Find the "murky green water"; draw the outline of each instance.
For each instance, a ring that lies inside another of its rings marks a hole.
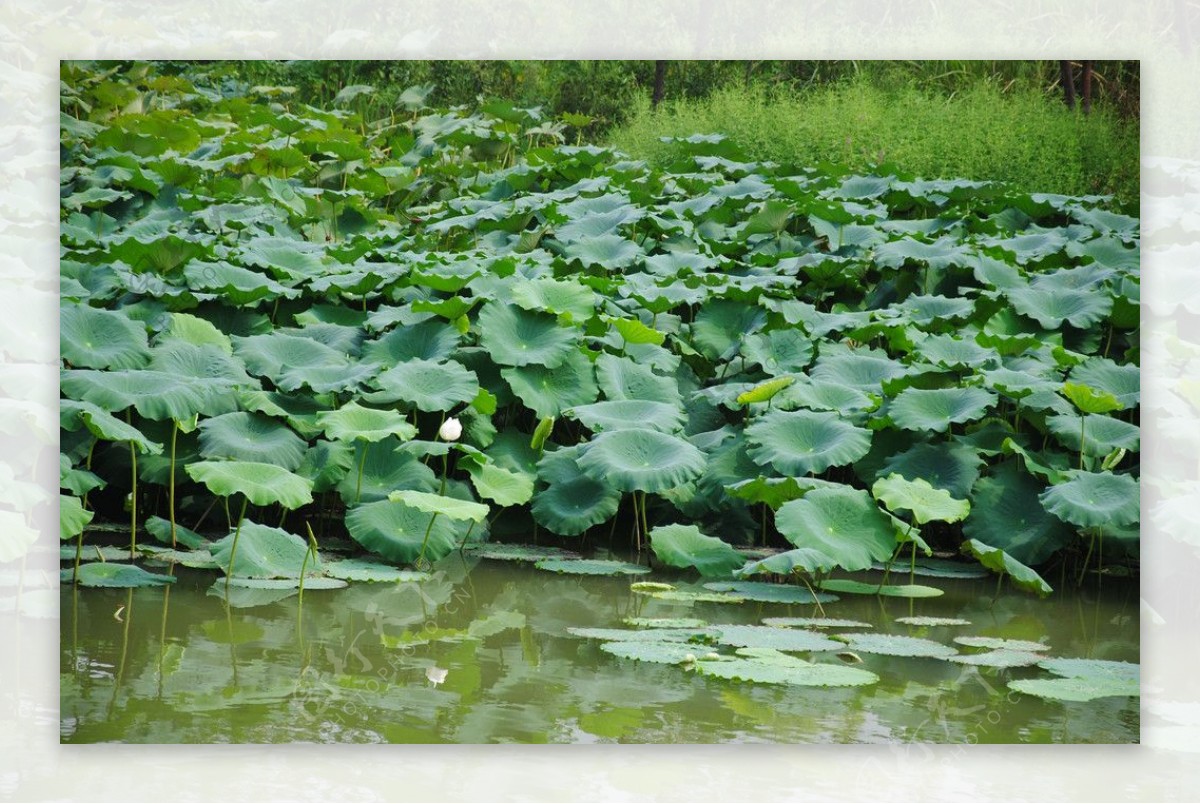
[[[559,576],[507,562],[452,559],[440,564],[434,580],[418,584],[355,584],[343,590],[306,592],[302,609],[296,597],[249,607],[227,607],[220,597],[207,595],[213,574],[180,570],[175,588],[138,590],[62,589],[61,738],[64,742],[521,742],[1029,742],[1137,742],[1139,730],[1138,698],[1107,698],[1085,703],[1061,703],[1020,695],[1005,688],[1009,679],[1046,675],[1037,668],[996,669],[967,667],[937,659],[861,655],[863,667],[880,675],[879,684],[849,688],[806,688],[732,682],[702,677],[681,667],[618,659],[565,631],[570,626],[623,627],[623,617],[697,617],[712,623],[759,623],[763,617],[816,616],[813,607],[763,603],[679,605],[629,593],[629,578]],[[1056,656],[1138,661],[1137,585],[1106,581],[1103,596],[1062,590],[1046,601],[1007,591],[993,604],[994,581],[934,581],[945,597],[910,601],[846,595],[825,607],[827,616],[871,621],[877,632],[922,636],[948,643],[957,635],[982,635],[1045,641]],[[914,628],[893,621],[913,614],[965,618],[972,626]]]

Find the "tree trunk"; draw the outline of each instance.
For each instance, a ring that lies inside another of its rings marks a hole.
[[[1094,61],[1088,60],[1082,61],[1082,91],[1083,97],[1082,104],[1082,108],[1085,115],[1089,114],[1091,109],[1091,99],[1092,77]]]
[[[1069,60],[1060,61],[1060,73],[1064,96],[1064,101],[1068,108],[1073,110],[1075,106],[1075,101],[1074,78],[1072,64]]]
[[[665,77],[667,65],[667,61],[655,61],[655,73],[652,97],[652,108],[656,108],[662,100],[664,96],[665,86]]]

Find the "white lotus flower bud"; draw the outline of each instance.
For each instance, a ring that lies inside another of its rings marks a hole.
[[[463,428],[461,423],[456,417],[450,417],[445,420],[439,429],[438,434],[439,438],[444,441],[451,442],[456,441],[462,436]]]
[[[428,680],[436,686],[444,682],[448,674],[448,670],[434,666],[426,668],[426,676]]]

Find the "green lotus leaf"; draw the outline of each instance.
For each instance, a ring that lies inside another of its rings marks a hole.
[[[300,290],[285,286],[265,275],[224,261],[208,262],[193,260],[184,266],[184,276],[190,289],[218,293],[230,303],[236,305],[249,305],[264,300],[283,298],[291,299],[300,296]]]
[[[874,561],[883,561],[891,558],[896,546],[895,528],[888,516],[877,507],[873,499],[864,491],[845,487],[818,489],[810,492],[801,499],[785,503],[776,513],[776,527],[795,547],[812,549],[827,556],[844,569],[854,571],[869,569]]]
[[[788,328],[753,334],[745,338],[740,351],[750,362],[758,364],[767,375],[776,376],[803,371],[812,361],[814,354],[814,343],[800,329]]]
[[[595,575],[633,575],[646,574],[650,572],[649,568],[620,561],[597,560],[544,559],[535,563],[536,568],[547,571],[566,574]]]
[[[648,366],[641,364],[629,358],[619,358],[605,353],[596,360],[597,381],[605,396],[610,400],[620,400],[637,399],[657,402],[678,407],[682,407],[682,398],[678,383],[674,378],[657,374]]]
[[[931,640],[903,635],[888,634],[847,633],[838,636],[846,641],[846,647],[852,651],[891,656],[910,657],[948,658],[958,653],[954,648]]]
[[[923,479],[909,480],[897,474],[892,474],[875,482],[871,490],[872,495],[891,511],[907,510],[911,512],[916,523],[922,525],[932,521],[956,522],[965,518],[971,509],[968,501],[953,498],[947,491],[934,487]]]
[[[364,407],[352,400],[337,410],[323,412],[318,415],[316,421],[329,439],[337,441],[347,441],[358,440],[369,442],[377,442],[394,436],[402,440],[414,438],[417,434],[416,428],[408,422],[405,416],[394,410],[384,410]]]
[[[635,589],[631,585],[631,591],[649,596],[657,600],[688,606],[698,603],[713,603],[736,604],[745,602],[745,598],[732,594],[692,589],[670,589],[658,590],[646,588],[642,589]]]
[[[743,480],[723,486],[731,496],[751,502],[763,503],[773,509],[778,509],[782,504],[801,497],[815,488],[835,487],[842,485],[815,478],[769,478],[760,476],[749,480]]]
[[[532,476],[510,470],[491,463],[469,465],[467,470],[477,494],[482,498],[490,500],[504,507],[510,506],[523,505],[533,497],[534,489],[534,481]]]
[[[70,539],[79,535],[94,516],[94,512],[83,508],[81,500],[77,497],[60,494],[60,539]]]
[[[487,543],[479,545],[468,545],[465,551],[477,557],[495,560],[524,561],[534,562],[546,559],[577,559],[581,557],[574,552],[555,547],[498,543]]]
[[[704,583],[704,588],[721,593],[730,594],[740,599],[761,602],[792,604],[823,604],[837,601],[837,596],[816,592],[806,587],[784,584],[749,581]]]
[[[712,360],[726,360],[737,354],[744,338],[762,328],[765,321],[765,311],[760,307],[732,300],[716,299],[705,304],[697,314],[691,328],[692,335],[695,345],[702,354]]]
[[[604,478],[596,479],[584,473],[578,463],[581,447],[572,447],[546,454],[538,466],[538,477],[549,486],[534,496],[531,512],[538,523],[552,532],[564,536],[579,535],[591,527],[607,520],[616,514],[620,499],[620,491],[609,485]]]
[[[734,573],[739,577],[747,577],[758,574],[770,574],[789,575],[796,572],[815,574],[832,570],[838,566],[837,561],[818,550],[810,548],[797,548],[748,563]]]
[[[250,578],[299,578],[310,547],[303,539],[286,531],[244,520],[237,535],[236,553],[233,557],[233,571],[229,572],[231,555],[235,536],[233,532],[209,546],[209,553],[229,575]],[[308,556],[307,570],[320,571],[320,559]]]
[[[510,288],[509,297],[519,308],[531,311],[542,311],[557,315],[566,315],[576,321],[585,321],[593,315],[597,301],[597,296],[593,290],[575,281],[546,278],[519,281]]]
[[[371,362],[387,368],[413,360],[437,362],[449,359],[458,345],[461,336],[457,329],[448,323],[432,319],[406,326],[402,326],[373,341],[364,344],[362,352],[364,361]]]
[[[846,579],[822,580],[818,585],[820,589],[834,592],[903,598],[926,598],[939,597],[943,595],[943,590],[928,586],[912,584],[898,585],[880,585],[876,583],[868,583]]]
[[[920,443],[890,457],[884,462],[878,476],[882,478],[895,473],[909,480],[924,479],[933,487],[947,491],[952,496],[958,498],[968,497],[977,480],[984,462],[978,451],[964,444],[953,442]]]
[[[665,628],[649,630],[631,630],[608,628],[567,627],[567,633],[582,638],[609,641],[640,642],[661,642],[684,643],[697,641],[709,634],[709,630],[703,627],[697,628]]]
[[[1073,368],[1070,375],[1072,381],[1102,392],[1113,394],[1123,407],[1129,408],[1137,406],[1140,400],[1141,371],[1137,365],[1131,364],[1122,365],[1107,359],[1093,356]]]
[[[1116,475],[1110,472],[1089,472],[1073,470],[1068,473],[1069,480],[1046,489],[1039,497],[1045,509],[1062,520],[1081,527],[1092,527],[1108,525],[1128,525],[1139,521],[1139,490],[1137,480],[1127,475]]]
[[[1136,664],[1102,660],[1074,659],[1046,659],[1038,665],[1062,677],[1053,679],[1022,679],[1009,682],[1009,687],[1023,693],[1056,700],[1071,701],[1088,701],[1103,697],[1140,697],[1140,666]]]
[[[665,339],[665,334],[647,326],[637,319],[619,318],[613,318],[609,321],[615,328],[625,344],[648,344],[661,345]]]
[[[958,561],[924,557],[910,564],[908,570],[913,575],[936,578],[965,579],[975,579],[987,577],[988,571],[976,565]],[[882,562],[873,566],[875,570],[886,571],[888,566]]]
[[[373,364],[355,362],[345,354],[313,339],[279,332],[267,334],[233,337],[235,352],[245,363],[251,373],[268,378],[284,391],[295,391],[305,385],[319,393],[355,389],[370,376],[375,368]]]
[[[428,573],[401,569],[388,565],[365,559],[353,558],[324,563],[323,572],[330,577],[346,581],[358,582],[385,583],[420,582],[432,578]]]
[[[640,641],[636,642],[606,642],[600,646],[601,650],[621,658],[664,664],[682,664],[695,662],[698,649],[702,654],[704,648],[677,642]]]
[[[1112,311],[1112,297],[1094,288],[1079,288],[1036,286],[1032,284],[1006,289],[1005,294],[1015,309],[1021,314],[1034,319],[1043,327],[1049,330],[1059,330],[1065,322],[1077,328],[1085,329],[1105,319]]]
[[[364,394],[364,400],[384,404],[400,401],[425,411],[449,411],[457,405],[473,401],[479,393],[479,383],[475,375],[457,362],[434,362],[426,360],[414,359],[397,365],[373,378],[370,383],[380,391]]]
[[[539,365],[528,365],[502,369],[501,374],[508,383],[516,397],[541,418],[561,416],[564,410],[594,402],[599,392],[594,377],[594,368],[591,362],[584,354],[576,350],[566,356],[559,364],[552,368]]]
[[[828,381],[816,381],[806,377],[784,390],[778,397],[778,407],[787,410],[803,407],[819,411],[833,411],[846,414],[870,410],[877,406],[878,402],[859,389],[849,387]]]
[[[228,584],[231,589],[284,592],[300,589],[300,578],[265,578],[231,577]],[[348,584],[344,580],[326,577],[308,577],[303,580],[303,588],[307,591],[333,590],[346,588]],[[221,581],[213,586],[217,597],[224,597],[225,582]],[[273,598],[277,600],[282,598]]]
[[[1019,371],[1007,368],[999,368],[982,372],[985,384],[990,388],[1012,399],[1023,400],[1036,392],[1056,392],[1062,388],[1060,383],[1028,371]]]
[[[762,619],[763,625],[779,628],[789,628],[793,627],[808,628],[874,628],[870,623],[847,619],[816,617],[772,617]]]
[[[1098,390],[1084,384],[1068,381],[1063,384],[1061,391],[1075,406],[1079,410],[1086,414],[1103,414],[1121,409],[1123,405],[1114,395],[1106,391]]]
[[[745,429],[750,446],[748,451],[751,458],[760,465],[770,465],[784,475],[797,475],[821,472],[832,466],[839,466],[854,462],[865,455],[870,448],[871,434],[867,429],[856,427],[834,413],[803,411],[773,411],[760,417]]]
[[[195,380],[213,382],[236,387],[257,386],[257,382],[252,379],[238,360],[220,346],[208,343],[200,345],[174,339],[168,339],[158,343],[151,352],[151,358],[148,369]]]
[[[881,390],[882,383],[905,376],[910,370],[905,365],[884,355],[865,353],[842,353],[834,352],[828,355],[823,353],[809,374],[811,380],[845,386],[865,392],[878,394]]]
[[[579,260],[585,268],[591,266],[598,266],[607,271],[615,271],[633,264],[643,253],[636,243],[615,234],[603,234],[591,237],[582,237],[567,245],[563,253],[568,260]]]
[[[964,636],[953,639],[957,643],[969,647],[999,650],[1030,652],[1045,652],[1051,647],[1043,643],[1024,640],[1018,640],[981,636]],[[1046,658],[1042,657],[1038,661]]]
[[[694,525],[676,525],[653,527],[649,533],[650,545],[658,559],[669,566],[685,569],[694,567],[704,577],[717,577],[726,576],[745,563],[745,559],[727,543],[719,539],[705,535]]]
[[[948,368],[978,368],[990,363],[995,364],[1000,358],[996,350],[982,346],[972,339],[948,335],[933,335],[920,342],[918,347],[921,358],[932,364]]]
[[[410,507],[427,513],[438,514],[453,520],[469,520],[478,524],[484,521],[490,512],[489,506],[469,501],[415,490],[401,490],[392,492],[388,496],[389,501],[402,503]]]
[[[336,489],[338,485],[346,476],[353,464],[354,451],[348,442],[334,442],[318,439],[306,452],[295,472],[313,482],[313,491],[319,493]]]
[[[765,402],[770,400],[794,382],[795,378],[791,376],[781,376],[759,384],[737,396],[735,402],[740,405],[746,405]]]
[[[1035,665],[1043,658],[1039,654],[1011,649],[997,649],[975,654],[964,654],[948,657],[950,661],[965,665],[1001,668],[1023,667]]]
[[[1140,428],[1136,425],[1113,417],[1096,414],[1086,414],[1082,416],[1049,416],[1046,420],[1047,427],[1064,446],[1077,453],[1083,449],[1087,455],[1102,457],[1117,449],[1123,449],[1133,452],[1138,451],[1140,443]]]
[[[585,405],[578,405],[567,410],[568,415],[579,420],[586,427],[594,432],[634,428],[645,428],[669,433],[682,431],[685,421],[684,412],[678,407],[664,403],[638,399],[605,400]]]
[[[965,387],[924,390],[910,387],[901,392],[893,401],[889,409],[889,415],[896,425],[907,430],[945,432],[953,423],[962,423],[982,418],[995,402],[995,395],[977,387]]]
[[[79,564],[76,582],[81,586],[107,588],[136,588],[165,586],[174,583],[177,579],[173,576],[151,573],[134,565],[104,562]],[[71,582],[73,569],[64,569],[63,574],[63,582]]]
[[[132,558],[128,549],[109,545],[101,546],[93,544],[84,548],[84,557],[96,556],[103,562],[130,562]],[[73,562],[76,554],[76,546],[63,544],[60,548],[60,561],[65,562]],[[30,538],[36,538],[36,533]]]
[[[506,366],[521,366],[536,365],[552,368],[566,361],[570,355],[577,352],[577,335],[574,330],[560,326],[556,317],[543,313],[526,311],[519,308],[493,301],[485,305],[479,314],[480,342],[496,363]]]
[[[199,550],[179,550],[151,545],[139,544],[137,548],[148,560],[162,563],[175,564],[195,569],[214,570],[220,570],[221,566],[207,549]]]
[[[745,682],[823,687],[860,686],[876,683],[879,679],[877,675],[863,669],[840,665],[806,662],[779,652],[749,649],[737,652],[744,657],[730,660],[714,660],[702,659],[697,661],[696,668],[701,675]]]
[[[656,629],[704,629],[708,624],[703,620],[692,618],[662,618],[628,617],[623,620],[624,624],[635,628]]]
[[[172,545],[171,524],[168,520],[157,516],[149,516],[144,523],[145,530],[159,542],[165,545]],[[209,541],[199,534],[177,523],[175,527],[175,542],[192,550],[206,550],[209,545]]]
[[[1012,462],[1007,462],[992,469],[992,473],[978,482],[975,487],[971,514],[963,525],[964,533],[969,537],[999,548],[1024,564],[1037,566],[1073,541],[1073,535],[1061,520],[1047,512],[1037,501],[1044,486]]]
[[[968,298],[955,298],[937,295],[910,296],[892,308],[901,312],[906,319],[916,324],[924,326],[938,322],[948,322],[969,317],[974,311],[974,302]]]
[[[388,441],[380,446],[370,446],[365,442],[356,442],[357,448],[351,458],[351,467],[362,467],[361,485],[356,470],[346,471],[336,488],[347,506],[360,502],[372,502],[385,499],[392,491],[399,489],[430,491],[437,487],[437,478],[432,469],[425,465],[419,456],[402,451],[402,448],[388,449]],[[365,461],[362,451],[366,450]]]
[[[176,312],[171,314],[170,325],[161,337],[165,339],[159,343],[181,342],[197,346],[214,346],[227,355],[232,355],[232,342],[227,334],[223,332],[207,319],[186,313]]]
[[[781,651],[836,651],[843,647],[842,643],[831,640],[819,633],[800,629],[750,625],[719,625],[715,627],[717,641],[722,644],[746,648],[769,648]]]
[[[203,420],[199,425],[200,454],[206,459],[227,459],[274,464],[290,471],[294,470],[301,464],[308,444],[284,424],[256,413],[234,412]]]
[[[232,384],[227,381],[212,379],[200,379],[167,372],[135,369],[106,371],[88,370],[63,371],[61,377],[62,392],[73,398],[92,403],[109,412],[118,412],[132,407],[143,417],[156,420],[171,419],[178,421],[189,419],[198,414],[215,415],[236,409],[236,401]]]
[[[961,547],[962,553],[974,556],[982,564],[995,573],[1008,576],[1013,583],[1018,587],[1044,597],[1054,590],[1032,569],[1017,560],[1001,549],[987,545],[975,539],[969,539]]]
[[[277,503],[288,509],[295,509],[312,502],[312,482],[273,464],[244,461],[201,461],[185,465],[186,473],[195,480],[204,484],[210,492],[219,496],[229,496],[241,492],[253,505],[263,506]]]
[[[106,487],[107,482],[98,475],[86,469],[72,467],[71,457],[60,452],[60,488],[81,497],[94,489]]]
[[[1070,678],[1099,679],[1107,679],[1131,682],[1140,682],[1140,665],[1130,662],[1076,658],[1047,658],[1040,662],[1039,666],[1061,677]]]
[[[64,430],[75,431],[82,425],[98,440],[133,443],[142,453],[160,454],[163,450],[162,445],[147,438],[141,431],[118,419],[96,405],[86,402],[77,402],[65,399],[60,401],[60,419]]]
[[[428,541],[425,545],[425,558],[433,562],[449,554],[457,547],[460,535],[458,526],[452,519],[425,512],[400,502],[381,500],[360,505],[350,509],[345,518],[345,525],[352,538],[367,549],[394,563],[401,564],[417,561],[428,533]]]
[[[694,445],[675,436],[646,429],[626,429],[601,433],[583,447],[578,459],[580,468],[590,477],[622,491],[658,492],[677,487],[698,477],[705,468],[705,457]]]
[[[62,359],[72,366],[95,369],[137,369],[148,363],[148,341],[145,325],[118,311],[101,309],[82,304],[64,305],[60,311],[60,350]]]
[[[960,626],[971,625],[970,621],[959,618],[953,618],[930,616],[909,616],[905,617],[896,618],[896,622],[917,627],[927,627]]]

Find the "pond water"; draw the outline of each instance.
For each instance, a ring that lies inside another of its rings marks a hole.
[[[897,742],[1003,743],[1138,742],[1139,699],[1119,696],[1071,704],[1019,694],[1005,687],[1010,679],[1047,677],[1039,667],[977,668],[935,658],[903,658],[859,652],[862,667],[879,675],[879,683],[858,687],[798,687],[711,679],[682,666],[639,662],[606,654],[597,640],[572,636],[568,627],[627,628],[626,617],[688,617],[712,623],[756,624],[769,617],[821,617],[812,605],[683,603],[658,600],[630,592],[631,578],[556,575],[523,564],[452,556],[436,566],[432,581],[392,584],[360,583],[341,590],[315,591],[270,602],[211,595],[212,573],[178,569],[178,583],[166,589],[77,589],[64,584],[61,593],[61,738],[62,742],[211,743],[350,742],[354,743],[761,742],[806,743]],[[871,632],[926,637],[952,646],[954,637],[976,635],[1045,642],[1054,656],[1139,661],[1137,584],[1106,579],[1102,595],[1064,588],[1045,600],[1006,590],[993,602],[995,581],[924,579],[946,591],[941,598],[911,600],[851,595],[825,605],[825,616],[871,622]],[[971,625],[916,627],[894,621],[912,615],[962,618]],[[810,657],[836,663],[834,652]]]

